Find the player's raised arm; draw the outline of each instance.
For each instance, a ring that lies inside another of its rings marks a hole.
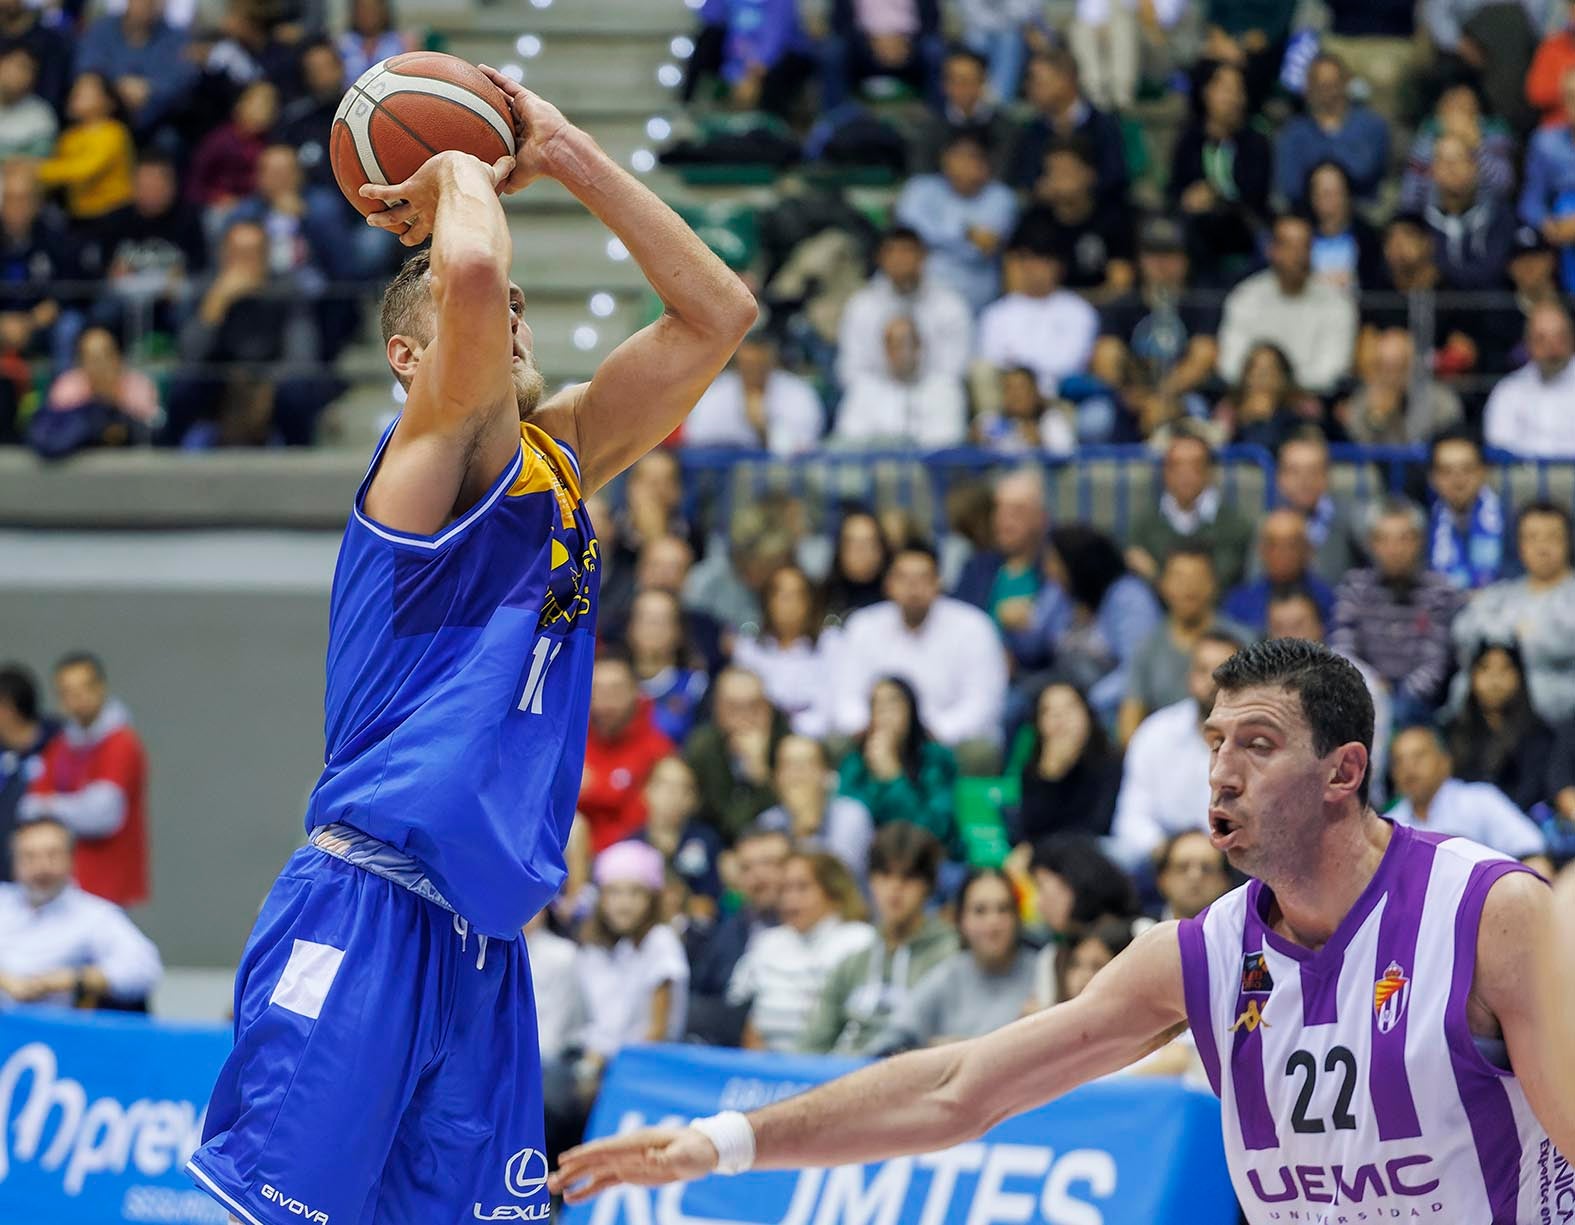
[[[936,1151],[976,1137],[1000,1121],[1140,1059],[1172,1038],[1186,1023],[1177,924],[1165,922],[1144,933],[1073,1000],[979,1038],[890,1058],[747,1116],[754,1133],[755,1168],[793,1168],[870,1162],[902,1154]],[[651,1185],[702,1176],[718,1166],[718,1148],[693,1127],[647,1129],[568,1150],[552,1183],[574,1203],[620,1183]]]
[[[609,157],[590,136],[567,121],[557,109],[500,73],[483,68],[509,97],[525,148],[535,151],[528,165],[524,154],[507,190],[534,175],[545,175],[560,182],[622,241],[665,306],[663,316],[619,346],[601,365],[589,383],[568,390],[544,404],[536,418],[545,430],[570,442],[579,453],[584,493],[593,492],[671,434],[726,363],[758,315],[751,292],[664,202]]]

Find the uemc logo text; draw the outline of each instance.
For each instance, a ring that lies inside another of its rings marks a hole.
[[[1360,1204],[1370,1197],[1375,1199],[1390,1196],[1416,1197],[1431,1194],[1440,1186],[1440,1181],[1431,1175],[1432,1157],[1418,1154],[1391,1159],[1381,1165],[1370,1162],[1351,1167],[1340,1164],[1330,1166],[1299,1164],[1293,1168],[1281,1165],[1265,1173],[1253,1168],[1247,1171],[1247,1178],[1258,1198],[1264,1203],[1279,1203],[1299,1198],[1310,1203]]]

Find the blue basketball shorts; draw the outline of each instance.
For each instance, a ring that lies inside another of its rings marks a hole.
[[[308,845],[294,854],[265,901],[237,972],[234,1046],[211,1095],[201,1145],[186,1168],[201,1187],[247,1225],[446,1225],[463,1221],[534,1221],[548,1218],[541,1078],[533,996],[524,940],[484,940],[449,911],[402,886]]]

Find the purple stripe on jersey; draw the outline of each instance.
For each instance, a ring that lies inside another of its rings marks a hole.
[[[1344,956],[1336,956],[1331,964],[1304,962],[1300,968],[1301,987],[1303,996],[1303,1026],[1334,1024],[1337,1020],[1339,980]]]
[[[1454,935],[1454,970],[1445,1016],[1446,1032],[1454,1075],[1471,1132],[1492,1213],[1491,1225],[1516,1225],[1520,1176],[1521,1148],[1517,1125],[1504,1083],[1507,1075],[1490,1067],[1475,1048],[1469,1026],[1467,1003],[1473,981],[1480,917],[1488,891],[1497,880],[1511,872],[1527,870],[1512,860],[1490,860],[1475,865],[1457,908]]]
[[[1182,921],[1178,926],[1185,1004],[1197,1051],[1216,1097],[1220,1095],[1221,1087],[1219,1054],[1213,1029],[1208,957],[1204,931],[1206,910],[1194,918]]]
[[[1233,1037],[1231,1056],[1232,1079],[1244,1148],[1251,1152],[1279,1147],[1274,1119],[1267,1100],[1261,1025],[1250,1025],[1238,1021]],[[1243,927],[1243,955],[1263,951],[1264,928],[1258,913],[1256,892],[1259,881],[1249,887]],[[1243,994],[1237,989],[1236,1016],[1245,1016],[1250,1000],[1261,1010],[1267,1008],[1271,1000]]]
[[[1427,892],[1438,846],[1433,840],[1413,839],[1404,872],[1398,873],[1385,903],[1378,934],[1374,972],[1375,985],[1394,964],[1408,980],[1414,972],[1416,948]],[[1380,1027],[1380,1014],[1375,1000],[1372,1020],[1369,1075],[1370,1091],[1381,1141],[1419,1138],[1422,1133],[1406,1068],[1405,1052],[1409,1013],[1402,998],[1398,1018],[1385,1033]]]

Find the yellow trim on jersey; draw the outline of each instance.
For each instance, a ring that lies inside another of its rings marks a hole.
[[[524,421],[520,426],[522,459],[520,474],[504,496],[518,497],[533,493],[550,492],[557,497],[563,527],[572,526],[574,509],[581,499],[581,490],[573,465],[558,444],[540,428]]]

